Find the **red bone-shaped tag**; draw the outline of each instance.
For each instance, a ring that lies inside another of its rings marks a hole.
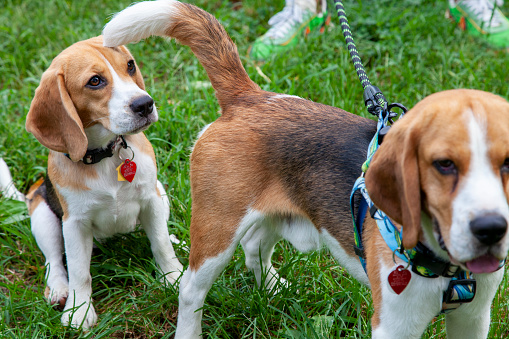
[[[399,294],[403,292],[403,291],[409,283],[411,278],[411,272],[408,270],[403,267],[405,266],[399,265],[398,267],[389,274],[388,279],[389,284],[395,293],[399,295]]]
[[[120,172],[121,174],[127,181],[132,182],[136,173],[136,171],[137,167],[135,162],[128,159],[126,159],[120,168]]]

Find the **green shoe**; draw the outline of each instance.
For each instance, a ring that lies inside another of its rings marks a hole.
[[[277,54],[296,45],[301,34],[303,33],[306,35],[318,28],[322,33],[325,27],[330,21],[330,17],[325,13],[316,14],[308,10],[303,10],[291,3],[291,6],[287,6],[280,12],[275,15],[269,22],[271,28],[262,36],[256,39],[250,49],[249,54],[252,59],[259,61],[263,61],[273,54]]]
[[[499,9],[494,4],[494,0],[464,0],[456,2],[451,0],[449,2],[449,10],[450,18],[454,19],[458,24],[461,29],[466,31],[473,36],[479,37],[493,47],[502,49],[509,48],[509,21]]]

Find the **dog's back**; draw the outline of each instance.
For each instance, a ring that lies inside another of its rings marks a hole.
[[[360,280],[366,282],[367,278],[353,250],[353,230],[349,207],[349,192],[360,172],[370,140],[376,130],[376,123],[333,107],[315,103],[298,97],[262,91],[248,76],[241,63],[236,47],[223,28],[212,15],[194,6],[173,1],[157,1],[137,4],[116,15],[103,31],[105,44],[111,46],[136,41],[151,35],[169,36],[190,47],[205,68],[217,95],[222,115],[201,133],[191,155],[191,181],[193,209],[190,231],[191,241],[189,268],[182,278],[180,286],[178,327],[176,337],[198,337],[200,333],[201,310],[206,293],[241,241],[246,255],[246,265],[255,272],[256,279],[260,284],[262,271],[267,272],[265,284],[268,289],[274,289],[279,278],[270,262],[274,244],[284,237],[302,252],[320,247],[325,242],[332,250],[342,266],[348,269]]]

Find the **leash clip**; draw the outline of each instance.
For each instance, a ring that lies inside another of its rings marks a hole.
[[[387,109],[382,111],[382,119],[385,119],[387,117],[388,124],[381,128],[378,134],[378,144],[381,145],[385,136],[389,131],[392,124],[394,123],[393,118],[396,118],[398,115],[398,113],[392,111],[393,108],[398,108],[402,110],[400,117],[401,118],[408,110],[405,106],[399,103],[393,103],[389,105],[385,108]]]
[[[365,104],[367,108],[368,112],[380,118],[382,112],[387,110],[387,101],[382,93],[379,88],[373,85],[368,85],[364,90],[363,97]]]

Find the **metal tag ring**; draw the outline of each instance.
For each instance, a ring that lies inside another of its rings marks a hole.
[[[130,146],[127,146],[125,149],[128,149],[131,151],[132,155],[130,159],[128,160],[132,161],[133,160],[135,155],[134,152]],[[124,149],[123,147],[122,149],[120,149],[118,154],[120,159],[120,160],[124,161],[124,160],[121,155],[122,150],[124,150]],[[126,158],[124,159],[129,159],[127,158]]]

